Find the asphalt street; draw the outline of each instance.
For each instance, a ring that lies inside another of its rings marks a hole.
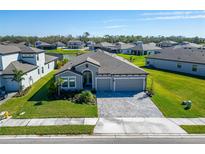
[[[18,138],[14,139],[0,139],[0,144],[204,144],[205,142],[205,138]]]

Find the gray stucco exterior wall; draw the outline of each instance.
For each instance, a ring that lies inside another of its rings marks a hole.
[[[95,86],[95,80],[98,70],[98,66],[96,66],[88,62],[84,62],[86,63],[82,63],[82,64],[75,67],[75,69],[78,73],[79,72],[83,74],[83,72],[87,70],[90,71],[91,71],[92,75],[92,87],[94,90]]]
[[[155,59],[147,58],[147,66],[154,67],[160,69],[168,70],[173,71],[185,73],[201,76],[205,76],[205,65],[201,64],[197,64],[191,63],[181,62],[165,60]],[[197,71],[192,71],[192,67],[193,65],[197,65]],[[180,64],[181,66],[181,68],[177,68],[177,64]]]
[[[68,70],[66,71],[56,75],[56,79],[59,78],[68,77],[72,77],[70,76],[74,77],[72,76],[76,77],[76,88],[72,90],[79,90],[83,89],[82,76],[79,74],[77,74]]]

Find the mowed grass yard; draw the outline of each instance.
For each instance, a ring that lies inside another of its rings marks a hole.
[[[166,117],[205,117],[205,79],[203,79],[186,75],[179,74],[177,73],[151,69],[146,68],[142,68],[149,73],[148,78],[148,88],[150,85],[151,78],[152,78],[154,82],[154,90],[155,94],[152,98],[153,101],[161,111]],[[141,56],[133,56],[133,60],[132,62],[136,65],[142,67],[145,65],[145,57]],[[189,110],[184,110],[183,105],[182,107],[181,102],[185,100],[191,100],[192,102],[192,108]],[[130,60],[131,55],[117,54],[120,56],[128,60]]]
[[[59,49],[55,49],[53,50],[49,50],[45,51],[48,53],[52,53],[65,54],[74,55],[83,54],[91,51],[88,50],[80,49],[79,50],[75,49],[77,50],[73,50]]]
[[[184,129],[187,133],[192,134],[205,134],[205,125],[181,125],[180,127]]]
[[[0,127],[0,135],[69,135],[86,134],[92,134],[94,129],[94,126],[92,125],[58,125],[56,126],[25,126],[7,127]]]
[[[9,111],[9,112],[13,117],[14,118],[48,118],[57,117],[61,118],[66,117],[97,117],[97,106],[95,105],[76,104],[66,100],[49,100],[48,97],[48,91],[49,85],[52,81],[55,71],[53,71],[39,80],[35,83],[34,83],[29,91],[25,96],[16,98],[12,98],[0,106],[0,112],[3,111]],[[25,114],[21,115],[19,114],[23,112],[25,112]],[[37,103],[41,100],[42,104]]]

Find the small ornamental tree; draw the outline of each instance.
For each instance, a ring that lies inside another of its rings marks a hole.
[[[61,78],[59,78],[55,81],[55,85],[57,89],[58,96],[60,96],[60,91],[61,91],[60,87],[63,83],[65,81]]]
[[[18,93],[20,94],[23,88],[21,83],[25,78],[23,76],[24,74],[22,70],[14,69],[13,71],[14,75],[12,81],[16,81],[18,83],[19,87]]]

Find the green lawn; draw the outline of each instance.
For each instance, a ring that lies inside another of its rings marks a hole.
[[[187,133],[192,134],[205,134],[205,125],[181,125],[181,126]]]
[[[158,70],[143,68],[149,73],[148,78],[148,87],[149,87],[151,77],[154,81],[154,90],[155,94],[152,98],[153,101],[161,111],[166,117],[205,117],[205,79],[201,79],[196,77],[191,77],[191,76],[174,73]],[[183,105],[182,107],[181,103],[184,100],[191,100],[192,102],[192,106],[191,110],[184,110]],[[135,59],[134,64],[142,66],[142,61],[143,59],[141,55],[140,57]],[[119,55],[129,60],[130,60],[130,55],[125,55],[121,54]]]
[[[95,105],[75,104],[69,101],[65,100],[57,100],[53,101],[48,99],[48,88],[50,83],[51,83],[53,76],[55,72],[53,71],[33,84],[32,87],[26,95],[22,97],[17,98],[13,98],[9,100],[0,106],[0,111],[8,111],[12,114],[13,118],[42,118],[61,117],[97,117],[97,106]],[[26,113],[22,115],[18,115],[23,112],[25,112]],[[43,102],[41,103],[43,104],[38,104],[39,101]]]
[[[74,55],[81,54],[83,54],[91,51],[80,49],[78,50],[70,50],[60,49],[56,49],[54,50],[48,50],[45,52],[52,53],[66,54]]]
[[[130,61],[132,56],[132,61],[130,62],[132,62],[136,65],[140,67],[145,66],[145,56],[138,56],[134,55],[122,54],[117,54],[117,55],[122,57],[128,60],[129,61]]]
[[[68,135],[87,134],[92,134],[94,129],[94,126],[90,125],[63,125],[61,126],[27,126],[9,127],[0,127],[0,135]]]

